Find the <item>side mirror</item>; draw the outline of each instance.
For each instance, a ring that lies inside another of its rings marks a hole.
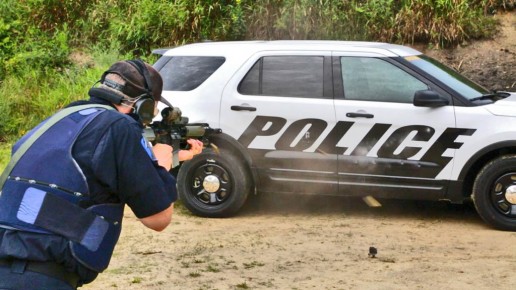
[[[449,100],[441,96],[436,92],[431,90],[422,90],[415,92],[415,93],[413,102],[414,106],[423,107],[439,107],[449,105]]]

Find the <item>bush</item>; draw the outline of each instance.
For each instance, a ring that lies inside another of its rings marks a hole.
[[[4,143],[0,143],[0,172],[3,172],[4,169],[7,165],[9,161],[11,149],[8,145]]]
[[[349,40],[365,38],[364,31],[358,18],[358,14],[353,9],[352,1],[312,0],[261,0],[253,1],[250,0],[243,2],[245,19],[247,30],[246,39],[259,39],[263,40],[278,39],[345,39]]]
[[[495,5],[493,0],[485,0],[475,4],[467,0],[419,0],[415,1],[375,0],[365,1],[355,0],[347,1],[315,0],[259,0],[255,1],[245,1],[245,22],[248,28],[247,39],[329,39],[381,41],[399,43],[411,43],[420,42],[433,44],[439,46],[451,46],[470,39],[485,38],[496,32],[495,22],[484,12],[486,5]]]
[[[74,65],[63,69],[49,70],[34,70],[30,68],[26,68],[17,75],[11,75],[6,78],[0,87],[0,94],[2,98],[0,102],[0,115],[5,116],[0,123],[0,142],[10,142],[24,134],[31,128],[72,101],[88,98],[87,93],[89,89],[100,77],[110,64],[120,59],[119,54],[104,54],[103,56],[81,65]]]
[[[2,79],[8,74],[22,75],[20,73],[28,69],[46,70],[65,67],[69,64],[68,57],[69,52],[68,39],[69,32],[66,24],[47,32],[40,28],[45,25],[39,22],[35,19],[31,18],[35,11],[42,6],[41,1],[29,1],[26,6],[25,4],[16,0],[5,0],[0,3],[0,11],[2,11],[3,17],[0,21],[0,60],[2,64],[0,71],[0,79]],[[28,4],[35,4],[35,7]]]
[[[402,43],[426,42],[445,47],[471,39],[488,37],[495,32],[495,24],[489,16],[493,11],[514,9],[516,0],[399,0],[352,0],[346,1],[332,0],[127,0],[1,0],[0,5],[0,115],[4,118],[0,124],[0,142],[13,139],[70,101],[86,97],[87,90],[97,79],[103,70],[116,60],[133,58],[138,56],[151,63],[155,60],[150,49],[206,40],[279,39],[329,39],[382,41]],[[92,60],[81,58],[81,52],[85,55],[94,55]]]
[[[410,43],[428,43],[443,47],[459,44],[466,40],[484,38],[488,37],[496,31],[495,23],[493,19],[487,16],[483,15],[482,10],[471,6],[468,0],[436,0],[430,1],[409,1],[409,4],[404,6],[396,16],[393,28],[397,36],[395,40],[399,42]]]
[[[197,0],[178,0],[174,1],[162,0],[143,0],[130,2],[119,0],[112,0],[95,3],[87,9],[91,19],[83,19],[81,25],[88,42],[99,43],[107,47],[113,42],[123,44],[119,47],[124,53],[129,52],[137,56],[150,54],[152,48],[160,47],[173,46],[205,40],[224,40],[241,39],[245,30],[242,19],[242,10],[239,1]]]

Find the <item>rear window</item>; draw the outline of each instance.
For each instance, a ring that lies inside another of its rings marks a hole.
[[[163,90],[172,91],[189,91],[194,89],[201,85],[206,80],[225,62],[225,57],[189,56],[175,56],[171,57],[167,56],[163,56],[158,62],[162,68],[157,67],[163,79]]]
[[[323,98],[324,72],[324,56],[267,56],[258,60],[240,83],[238,90],[241,94],[248,95],[260,95],[290,97],[319,98]]]

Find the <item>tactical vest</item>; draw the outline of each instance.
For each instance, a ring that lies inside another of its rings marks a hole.
[[[78,136],[87,125],[102,112],[112,107],[97,105],[83,105],[64,109],[43,122],[16,143],[13,149],[14,153],[8,166],[0,177],[0,227],[15,230],[62,236],[69,240],[69,246],[73,256],[80,263],[93,271],[100,272],[107,268],[115,246],[120,234],[124,204],[102,204],[83,209],[78,204],[90,199],[88,185],[84,175],[72,156],[72,148]]]

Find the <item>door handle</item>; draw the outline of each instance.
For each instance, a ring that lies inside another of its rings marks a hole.
[[[255,107],[245,106],[231,106],[231,110],[236,111],[256,111],[257,109]]]
[[[346,116],[352,118],[373,118],[374,116],[373,114],[365,113],[346,113]]]

